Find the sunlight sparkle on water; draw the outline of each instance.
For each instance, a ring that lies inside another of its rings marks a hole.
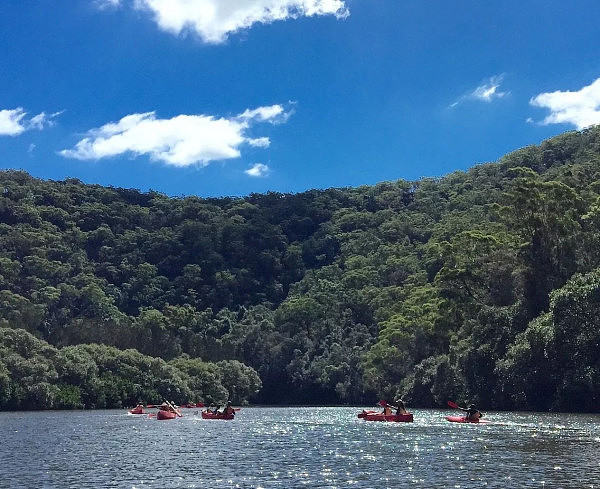
[[[529,488],[550,487],[569,489],[593,488],[600,479],[600,467],[597,456],[600,439],[600,416],[562,416],[532,413],[490,413],[490,419],[503,420],[502,425],[466,426],[445,422],[444,411],[414,410],[415,423],[386,423],[366,422],[355,417],[360,408],[243,408],[235,420],[228,422],[208,421],[192,415],[173,421],[158,422],[154,419],[132,417],[117,411],[30,413],[0,413],[4,436],[0,455],[14,462],[0,466],[0,480],[15,480],[13,487],[43,487],[49,489],[68,487],[128,487],[132,489],[199,488],[285,489],[299,487],[383,489],[406,486],[430,489],[453,487],[464,489],[489,486]],[[141,458],[130,450],[132,446],[142,446],[147,457]],[[13,457],[14,450],[28,454],[27,460]],[[204,463],[208,454],[216,463]]]

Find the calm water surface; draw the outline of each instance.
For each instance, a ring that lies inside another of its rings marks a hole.
[[[243,408],[232,422],[204,420],[192,410],[184,410],[184,417],[173,421],[160,421],[144,416],[129,415],[124,411],[0,413],[0,488],[7,488],[240,488],[479,488],[600,488],[600,416],[527,413],[488,413],[487,417],[496,423],[485,425],[450,424],[442,417],[452,411],[414,410],[415,423],[388,423],[366,422],[356,417],[360,408]]]

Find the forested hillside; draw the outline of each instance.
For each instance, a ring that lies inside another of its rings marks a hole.
[[[76,180],[42,181],[18,171],[0,171],[0,408],[117,406],[164,395],[181,402],[188,400],[283,403],[372,403],[375,398],[402,395],[412,406],[437,406],[449,399],[468,400],[486,408],[600,411],[600,136],[600,126],[581,132],[571,132],[510,154],[498,161],[436,179],[388,182],[374,186],[218,199],[169,198],[159,193],[86,185]]]

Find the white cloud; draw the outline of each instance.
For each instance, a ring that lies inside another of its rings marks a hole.
[[[503,80],[503,75],[498,75],[490,78],[487,82],[482,85],[478,87],[470,94],[470,98],[481,100],[486,102],[490,102],[496,98],[501,98],[506,95],[506,92],[502,92],[498,90]]]
[[[270,146],[270,139],[267,137],[260,137],[262,138],[248,139],[247,143],[251,145],[251,146],[256,147],[266,148]]]
[[[530,105],[550,109],[550,114],[541,123],[545,125],[549,124],[566,123],[574,125],[578,130],[596,124],[600,124],[600,77],[591,84],[582,88],[578,91],[574,92],[568,91],[557,91],[549,93],[542,93],[534,97],[530,101]]]
[[[153,160],[180,167],[192,165],[207,166],[210,162],[241,157],[240,147],[246,144],[257,147],[268,147],[270,143],[269,137],[251,138],[246,133],[253,124],[259,122],[277,123],[282,117],[287,117],[283,107],[279,105],[275,105],[246,111],[239,115],[229,118],[218,118],[208,115],[179,115],[169,119],[158,119],[154,112],[127,115],[116,123],[109,123],[97,129],[93,129],[71,149],[67,149],[60,152],[63,156],[83,160],[95,160],[130,153],[134,155],[147,155]]]
[[[245,171],[246,174],[253,177],[261,177],[266,176],[270,173],[270,169],[267,165],[260,163],[256,163],[249,169]]]
[[[471,100],[476,100],[486,102],[488,103],[495,99],[501,98],[507,95],[509,93],[498,90],[499,89],[504,77],[503,75],[496,75],[489,78],[487,81],[470,92],[462,96],[448,107],[453,108],[466,101]]]
[[[12,136],[17,135],[25,131],[25,128],[22,121],[26,114],[21,107],[13,110],[4,109],[6,110],[0,110],[0,135],[8,135]]]
[[[0,135],[16,136],[28,130],[35,129],[41,130],[54,124],[53,118],[54,118],[61,113],[59,112],[49,115],[43,112],[28,119],[26,118],[27,112],[25,112],[23,108],[20,107],[15,109],[10,109],[0,110]]]
[[[62,111],[51,114],[47,114],[43,112],[31,118],[28,122],[28,129],[36,129],[41,130],[46,127],[53,126],[55,123],[53,119],[62,113]]]
[[[121,0],[95,0],[95,2],[101,10],[102,9],[118,7],[121,5]]]
[[[344,18],[349,15],[349,11],[345,4],[345,0],[130,0],[136,9],[148,11],[153,15],[155,21],[161,29],[176,34],[186,31],[196,32],[206,43],[220,43],[225,41],[230,34],[249,27],[257,23],[267,24],[278,20],[295,19],[301,17],[332,15],[338,18]],[[101,0],[104,6],[117,6],[125,2],[117,0]]]
[[[285,122],[289,114],[285,112],[282,106],[278,105],[272,105],[274,106],[261,107],[251,110],[247,109],[240,115],[238,117],[243,120],[250,120],[255,119],[262,121],[270,120],[274,122]]]

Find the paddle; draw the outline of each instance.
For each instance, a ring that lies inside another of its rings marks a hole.
[[[447,405],[450,407],[455,409],[466,410],[466,408],[463,408],[457,405],[455,402],[451,401],[447,401]]]
[[[397,408],[397,407],[388,403],[384,400],[380,400],[378,404],[382,407],[389,407],[398,409]]]
[[[174,411],[177,416],[182,417],[182,416],[181,412],[177,409],[175,405],[167,400],[165,400],[165,401],[169,407]]]
[[[182,417],[182,415],[178,408],[172,403],[170,401],[166,400],[164,402],[177,416]],[[149,407],[161,409],[161,405],[149,405],[146,407],[151,408]]]
[[[398,409],[397,406],[392,405],[388,403],[384,400],[380,400],[379,403],[380,406],[385,408],[387,407],[392,408],[397,410]]]

